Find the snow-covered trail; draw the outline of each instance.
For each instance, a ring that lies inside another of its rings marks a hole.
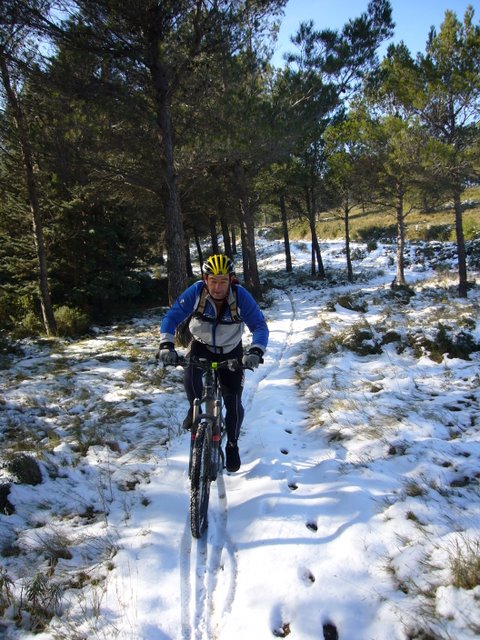
[[[248,372],[244,393],[245,421],[240,443],[243,467],[237,474],[223,475],[212,485],[208,531],[201,541],[191,539],[189,519],[189,491],[187,474],[189,435],[185,434],[175,441],[167,457],[158,461],[158,465],[148,484],[141,486],[145,508],[130,513],[127,527],[119,525],[119,566],[130,568],[128,575],[120,576],[116,588],[108,591],[110,597],[120,600],[124,614],[123,628],[130,626],[134,637],[155,640],[174,638],[202,640],[240,636],[248,621],[244,608],[245,597],[256,592],[256,584],[263,588],[265,576],[259,575],[250,566],[258,552],[265,553],[263,540],[266,534],[275,567],[288,540],[282,541],[281,520],[291,518],[292,507],[283,504],[297,487],[299,470],[297,450],[303,447],[305,417],[300,407],[295,385],[295,361],[303,350],[315,320],[311,305],[297,312],[297,302],[279,289],[269,318],[270,340],[265,363],[254,372]],[[273,627],[279,627],[281,613],[266,611],[264,630],[251,629],[254,638],[271,637]],[[177,575],[178,592],[172,592],[171,585],[176,583],[173,573]],[[252,503],[259,519],[251,521]],[[277,504],[281,507],[277,516],[274,512]],[[308,534],[304,521],[300,527]]]
[[[313,438],[306,430],[306,419],[297,390],[295,364],[306,351],[315,322],[319,291],[292,299],[285,291],[277,290],[275,303],[269,313],[270,341],[264,364],[252,373],[248,372],[244,395],[246,414],[240,444],[242,467],[239,473],[221,476],[212,486],[208,532],[201,541],[191,539],[189,520],[189,491],[187,474],[189,435],[185,434],[174,443],[167,458],[161,460],[149,483],[142,488],[146,508],[130,513],[128,526],[121,527],[119,566],[130,568],[129,575],[123,575],[114,592],[124,611],[123,630],[131,626],[132,638],[198,640],[254,638],[261,640],[288,635],[306,640],[312,637],[307,630],[317,628],[314,638],[323,638],[323,625],[346,615],[338,610],[339,603],[349,604],[342,581],[340,595],[334,585],[335,575],[339,573],[338,558],[343,558],[350,572],[358,563],[349,555],[355,546],[350,539],[343,543],[354,525],[364,520],[369,496],[357,487],[338,483],[337,470],[340,463],[317,435]],[[318,546],[317,561],[312,565],[312,546]],[[263,605],[264,593],[269,593],[268,606]],[[324,507],[321,513],[318,509],[319,498]],[[345,546],[348,553],[338,552]]]
[[[232,478],[229,489],[229,527],[237,549],[238,581],[236,597],[230,614],[224,625],[222,637],[231,639],[250,637],[265,639],[273,637],[324,638],[324,626],[334,622],[325,593],[330,590],[323,580],[324,551],[330,538],[334,539],[343,528],[345,512],[333,517],[342,494],[331,486],[325,487],[329,472],[335,467],[334,455],[306,431],[306,417],[297,392],[295,365],[307,349],[316,320],[319,293],[307,292],[294,300],[280,292],[278,296],[276,318],[269,318],[271,337],[266,364],[268,374],[259,382],[246,418],[246,432],[242,440],[244,453],[241,473]],[[322,514],[312,505],[317,503],[322,492],[326,511]],[[359,516],[352,496],[350,522]],[[312,546],[318,546],[318,562],[312,567]],[[263,604],[268,593],[268,608]],[[258,517],[252,521],[252,513],[257,513]],[[310,632],[312,628],[316,629],[314,637]]]
[[[55,563],[55,580],[65,587],[61,615],[35,640],[52,640],[56,637],[133,640],[258,640],[287,637],[292,640],[400,640],[424,637],[474,639],[480,627],[476,600],[479,585],[458,587],[453,581],[452,558],[470,562],[469,550],[478,550],[478,481],[479,439],[478,352],[465,359],[445,356],[441,363],[413,350],[410,340],[430,336],[438,322],[452,323],[452,340],[471,326],[471,338],[478,345],[478,286],[467,300],[457,300],[447,292],[451,278],[431,286],[425,265],[413,263],[411,280],[427,279],[407,306],[391,297],[388,252],[378,252],[361,262],[367,273],[351,286],[294,278],[287,292],[277,289],[267,315],[271,335],[264,365],[246,375],[244,398],[246,413],[240,444],[243,465],[239,473],[221,475],[211,488],[208,532],[199,542],[190,535],[188,465],[189,437],[180,427],[187,407],[180,368],[162,372],[153,364],[159,317],[152,315],[100,331],[98,337],[57,345],[26,345],[25,355],[2,373],[3,437],[26,427],[27,442],[47,447],[42,485],[12,484],[9,497],[17,512],[1,517],[5,550],[18,550],[1,561],[21,593],[34,571],[50,571],[51,540],[71,549],[71,558],[61,556]],[[14,622],[12,605],[9,626],[0,624],[7,640],[26,640],[34,636]],[[359,329],[369,328],[367,343],[382,350],[364,353],[349,342]],[[261,269],[281,272],[283,259],[272,244]],[[296,260],[309,260],[310,252],[297,249]],[[343,260],[342,252],[332,247],[329,258]],[[289,278],[273,278],[283,286]]]
[[[400,637],[390,627],[389,605],[383,602],[381,581],[386,576],[374,567],[382,562],[368,551],[368,534],[377,517],[375,499],[391,491],[383,475],[369,478],[360,471],[345,473],[342,449],[332,447],[320,434],[307,431],[306,416],[297,388],[295,365],[307,351],[317,320],[321,292],[306,289],[294,298],[277,289],[275,302],[268,314],[270,341],[264,364],[254,372],[248,372],[244,395],[246,413],[240,443],[242,466],[237,474],[225,474],[212,484],[208,531],[201,541],[191,539],[189,519],[189,491],[187,473],[189,437],[187,433],[174,442],[166,458],[160,460],[148,484],[142,486],[146,508],[130,513],[128,526],[121,526],[119,567],[129,567],[129,575],[122,575],[114,591],[123,608],[122,637],[150,640],[239,640],[247,637],[264,640],[277,636],[301,640],[336,639],[324,631],[331,624],[339,629],[343,640],[363,640]],[[124,635],[130,625],[131,635]]]
[[[26,343],[1,373],[0,430],[10,456],[21,433],[26,450],[38,455],[44,481],[36,486],[19,483],[1,468],[15,512],[2,514],[2,567],[15,582],[15,601],[0,625],[0,635],[8,640],[50,640],[54,638],[142,640],[266,640],[279,636],[297,640],[388,640],[428,637],[474,640],[480,628],[477,582],[457,584],[452,561],[478,566],[479,368],[479,354],[473,347],[469,356],[429,358],[428,342],[445,326],[453,348],[461,336],[477,346],[480,338],[478,282],[465,301],[453,295],[454,275],[436,277],[419,255],[413,253],[409,280],[414,281],[416,295],[406,304],[392,295],[392,248],[364,254],[355,284],[316,281],[302,276],[302,264],[309,265],[310,247],[298,244],[294,256],[299,272],[293,279],[283,275],[283,254],[270,242],[260,268],[288,291],[275,290],[267,316],[271,337],[264,365],[246,375],[244,398],[246,413],[240,444],[243,464],[239,473],[221,475],[212,486],[208,531],[201,541],[191,540],[189,517],[189,486],[187,475],[189,436],[180,427],[187,407],[180,368],[162,372],[153,364],[159,317],[156,313],[98,330],[98,335],[77,341]],[[32,580],[33,572],[48,573],[53,585],[64,587],[60,613],[42,634],[29,633],[27,616],[20,628],[13,609]],[[345,258],[341,246],[332,244],[323,254],[340,272]]]
[[[228,507],[224,514],[225,548],[220,565],[222,571],[216,582],[217,590],[212,599],[212,624],[205,635],[197,631],[197,640],[252,638],[266,640],[276,636],[302,640],[335,640],[337,626],[346,640],[395,637],[383,617],[382,606],[371,558],[364,548],[370,527],[376,516],[375,495],[390,491],[382,479],[342,474],[343,457],[320,436],[307,431],[307,418],[298,393],[295,365],[306,352],[317,320],[320,292],[307,291],[293,299],[280,290],[268,321],[271,333],[265,364],[251,375],[245,391],[246,415],[241,439],[242,465],[240,472],[226,477]],[[209,545],[219,544],[217,532],[211,528],[207,537]]]

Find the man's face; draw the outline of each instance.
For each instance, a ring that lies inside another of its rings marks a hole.
[[[208,291],[212,298],[219,301],[224,300],[227,296],[230,283],[230,275],[209,275],[204,278]]]

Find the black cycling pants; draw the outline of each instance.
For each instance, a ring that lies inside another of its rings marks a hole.
[[[244,414],[244,409],[241,401],[244,379],[244,370],[231,371],[227,369],[220,369],[218,372],[225,409],[225,422],[228,440],[230,442],[236,442],[239,436]],[[202,358],[218,362],[234,358],[242,359],[243,351],[241,342],[231,352],[220,354],[214,354],[202,343],[193,340],[186,354],[191,357]],[[201,397],[202,391],[202,370],[191,366],[184,370],[184,384],[187,397],[191,407],[195,398]]]

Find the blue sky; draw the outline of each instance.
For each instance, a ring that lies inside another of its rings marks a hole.
[[[454,11],[461,20],[467,7],[471,4],[475,10],[475,23],[480,19],[480,8],[478,0],[391,0],[393,11],[393,19],[396,25],[395,34],[391,42],[398,42],[403,39],[413,56],[419,51],[424,52],[426,40],[431,26],[440,27],[447,9]],[[277,48],[273,61],[277,66],[283,66],[282,52],[295,49],[290,41],[290,36],[295,34],[301,21],[312,19],[316,28],[340,28],[351,18],[357,17],[366,10],[369,0],[288,0],[281,26]]]

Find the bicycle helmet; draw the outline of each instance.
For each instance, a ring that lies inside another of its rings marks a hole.
[[[202,267],[202,271],[204,275],[229,275],[234,274],[235,270],[234,264],[232,260],[227,256],[223,254],[216,254],[209,257],[204,263]]]

